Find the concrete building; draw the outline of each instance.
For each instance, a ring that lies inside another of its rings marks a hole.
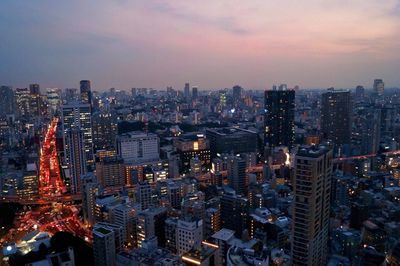
[[[327,258],[327,246],[329,225],[330,203],[330,195],[332,168],[332,151],[326,146],[305,146],[300,148],[295,158],[294,198],[292,237],[292,249],[291,254],[294,265],[325,265]]]
[[[148,162],[155,161],[159,160],[159,139],[157,135],[152,133],[138,132],[130,132],[117,136],[117,152],[120,157],[124,160],[125,164],[130,164]]]

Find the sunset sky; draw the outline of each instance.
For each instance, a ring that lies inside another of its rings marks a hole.
[[[224,88],[239,84],[246,88],[270,88],[273,84],[286,83],[290,86],[298,85],[302,88],[353,87],[360,84],[370,88],[374,78],[383,78],[388,87],[400,86],[400,0],[281,0],[277,1],[265,0],[238,1],[234,0],[153,0],[69,0],[65,1],[43,0],[0,0],[0,85],[26,86],[30,83],[40,83],[42,87],[77,87],[80,79],[91,79],[95,90],[102,90],[110,88],[127,89],[134,87],[147,87],[164,88],[170,85],[177,89],[182,89],[186,81],[203,88]]]

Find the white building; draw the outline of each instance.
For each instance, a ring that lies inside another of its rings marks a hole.
[[[193,248],[198,249],[201,245],[203,234],[203,221],[195,219],[180,219],[177,224],[176,235],[177,251],[179,255],[181,255],[189,251]]]
[[[134,164],[138,163],[155,161],[159,160],[159,139],[157,135],[152,133],[138,132],[130,132],[117,136],[117,151],[119,156],[124,159],[125,164]]]

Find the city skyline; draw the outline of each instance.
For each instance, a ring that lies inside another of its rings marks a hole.
[[[400,87],[400,79],[396,72],[400,65],[396,51],[399,43],[399,2],[394,0],[384,1],[320,1],[314,0],[300,5],[292,2],[268,3],[258,1],[232,3],[225,1],[218,2],[204,1],[200,4],[181,1],[168,2],[164,1],[149,2],[145,1],[99,1],[96,6],[76,1],[55,4],[48,1],[30,2],[3,1],[0,5],[0,16],[4,22],[0,27],[4,39],[0,54],[3,58],[0,70],[0,80],[4,84],[20,87],[32,83],[39,83],[44,87],[78,87],[77,80],[88,79],[93,81],[93,89],[102,91],[112,87],[126,90],[132,87],[146,87],[163,88],[170,86],[181,89],[187,81],[202,88],[225,88],[238,83],[244,87],[259,89],[270,88],[273,84],[284,83],[298,85],[302,88],[318,88],[335,87],[352,88],[359,84],[370,87],[372,78],[384,78],[386,87]]]

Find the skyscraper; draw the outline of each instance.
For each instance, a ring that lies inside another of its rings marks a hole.
[[[80,94],[81,102],[85,104],[90,104],[88,105],[92,106],[92,99],[91,84],[90,80],[81,80],[80,83]]]
[[[69,169],[70,170],[69,175],[65,181],[69,191],[73,194],[79,193],[81,188],[81,176],[86,174],[87,170],[86,159],[84,149],[84,135],[83,131],[79,129],[74,128],[67,131],[65,144],[66,162]]]
[[[15,92],[15,99],[17,110],[17,114],[20,116],[24,117],[28,116],[29,112],[29,90],[26,88],[17,88]]]
[[[113,229],[107,226],[96,225],[93,230],[93,250],[95,262],[95,266],[114,266],[116,259],[116,238],[115,233]]]
[[[76,102],[62,106],[62,127],[63,133],[64,143],[66,143],[66,139],[67,131],[71,129],[79,129],[83,132],[85,157],[88,165],[92,165],[94,161],[93,154],[93,148],[92,125],[91,119],[90,104],[81,104]],[[65,151],[65,157],[67,154]]]
[[[374,93],[379,96],[383,96],[384,92],[384,83],[382,79],[376,79],[374,80],[373,89]]]
[[[184,92],[184,97],[185,99],[189,99],[190,97],[190,85],[189,83],[185,83]]]
[[[40,88],[39,84],[30,84],[29,87],[29,112],[30,114],[35,116],[39,116],[40,112],[40,108],[41,104],[40,99]]]
[[[295,162],[294,199],[292,236],[292,253],[293,265],[325,265],[327,257],[327,248],[329,224],[331,179],[332,169],[332,151],[325,146],[305,146],[300,148],[296,155]]]
[[[268,145],[270,148],[278,146],[287,146],[290,150],[293,146],[295,138],[294,116],[295,106],[295,90],[278,90],[274,89],[265,91],[265,113],[264,122],[265,128],[264,135],[265,145]]]
[[[321,113],[321,130],[325,138],[331,140],[336,144],[350,144],[351,136],[351,115],[352,111],[351,106],[351,96],[350,91],[346,90],[335,90],[331,87],[328,91],[322,94]]]
[[[192,99],[194,100],[198,98],[198,87],[192,87]]]
[[[2,115],[13,114],[15,111],[15,102],[14,93],[11,87],[5,86],[1,86],[0,89],[0,116]]]

